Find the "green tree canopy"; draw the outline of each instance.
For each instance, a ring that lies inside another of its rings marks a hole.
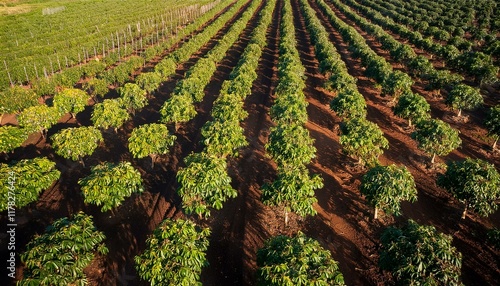
[[[127,110],[132,113],[135,113],[136,110],[139,110],[146,106],[148,102],[146,96],[146,91],[140,88],[139,85],[132,83],[127,83],[118,89],[122,103]]]
[[[186,167],[179,170],[177,174],[177,180],[179,184],[178,192],[183,202],[183,207],[187,214],[195,213],[201,216],[209,217],[210,213],[209,207],[219,210],[223,207],[223,203],[230,198],[235,198],[238,193],[231,185],[231,178],[227,173],[227,163],[225,158],[213,156],[206,153],[193,153],[184,159]]]
[[[479,107],[483,102],[483,98],[479,92],[479,89],[471,87],[467,85],[463,84],[455,85],[452,90],[448,94],[446,99],[446,103],[453,109],[458,110],[458,116],[462,116],[461,115],[462,110],[470,110]]]
[[[438,119],[431,119],[427,120],[421,121],[417,124],[417,130],[412,133],[412,138],[418,142],[418,147],[428,154],[432,154],[431,163],[434,163],[435,157],[436,155],[445,156],[460,146],[462,142],[459,136],[459,131],[455,130],[447,123]]]
[[[26,129],[14,126],[8,125],[0,126],[0,152],[8,153],[21,146],[23,142],[27,140],[29,134]]]
[[[411,128],[413,122],[417,122],[421,120],[425,120],[430,118],[430,106],[424,97],[419,94],[415,94],[412,92],[407,92],[400,96],[398,101],[394,109],[394,114],[408,120],[408,123]]]
[[[322,247],[319,242],[306,236],[300,232],[295,237],[282,236],[277,236],[265,242],[265,244],[257,253],[257,261],[258,269],[257,273],[258,285],[294,286],[305,285],[320,285],[325,286],[340,285],[344,285],[344,278],[338,267],[338,262],[332,258],[330,252]]]
[[[370,206],[375,208],[374,220],[378,218],[378,209],[380,209],[387,213],[397,215],[401,215],[400,206],[400,201],[408,201],[413,202],[417,200],[417,189],[413,177],[406,167],[393,165],[387,166],[380,166],[380,165],[370,169],[363,177],[360,187],[360,192],[365,196],[367,201]]]
[[[160,111],[161,117],[161,121],[166,124],[171,123],[175,123],[175,130],[177,131],[179,127],[179,123],[186,122],[190,120],[195,117],[197,113],[194,106],[193,100],[191,95],[187,94],[181,95],[174,95],[167,100],[163,105]]]
[[[103,140],[100,130],[92,126],[87,127],[83,126],[82,127],[70,128],[66,128],[51,136],[52,145],[55,150],[56,154],[68,159],[75,160],[82,160],[83,157],[92,154]]]
[[[8,206],[8,192],[10,191],[15,193],[15,208],[21,208],[32,202],[37,201],[40,193],[50,187],[54,181],[58,180],[60,176],[60,171],[56,169],[56,164],[44,157],[39,158],[29,159],[24,159],[17,162],[13,162],[9,164],[0,164],[0,195],[0,211],[6,210]],[[10,181],[12,181],[14,189],[13,190],[9,183],[9,177],[12,177]]]
[[[45,137],[47,130],[51,127],[56,124],[62,115],[58,109],[53,107],[50,107],[46,105],[37,105],[25,109],[18,115],[17,119],[20,127],[24,128],[28,133],[39,132]]]
[[[153,285],[166,285],[170,286],[185,285],[196,285],[201,286],[200,277],[202,268],[208,266],[208,262],[206,258],[206,254],[209,244],[208,238],[210,234],[210,228],[203,228],[188,220],[177,219],[177,220],[165,219],[153,232],[153,234],[146,240],[147,247],[144,252],[134,258],[137,271],[141,279],[149,281]]]
[[[358,158],[360,164],[368,164],[370,167],[378,162],[378,157],[383,153],[383,149],[386,149],[390,146],[387,140],[383,135],[383,133],[378,126],[378,125],[363,118],[356,118],[347,122],[342,128],[342,134],[340,138],[340,143],[342,146],[344,152],[351,156]]]
[[[390,271],[398,285],[463,285],[460,281],[460,270],[462,263],[462,255],[452,245],[452,237],[438,232],[433,226],[422,226],[411,220],[401,228],[390,227],[385,230],[381,237],[381,241],[382,247],[380,251],[379,265],[381,269]]]
[[[123,108],[122,98],[118,99],[107,99],[100,103],[95,104],[92,112],[91,119],[95,127],[106,129],[111,127],[115,129],[115,133],[130,117],[130,116],[126,109]]]
[[[55,95],[53,99],[53,103],[54,107],[58,109],[61,114],[70,113],[73,119],[76,114],[84,110],[88,102],[89,97],[87,93],[79,89],[75,89],[71,88],[72,89],[65,89]]]
[[[497,210],[500,197],[500,176],[494,165],[480,159],[471,159],[469,158],[464,161],[454,162],[449,163],[446,173],[438,178],[438,185],[444,188],[465,205],[465,209],[461,218],[466,218],[466,213],[469,208],[473,210],[482,216],[487,216]]]
[[[17,283],[24,286],[33,285],[86,285],[87,281],[84,270],[91,262],[95,258],[95,253],[106,254],[108,251],[104,243],[105,236],[102,232],[97,230],[92,221],[92,217],[81,212],[70,218],[65,217],[56,221],[51,225],[47,227],[44,234],[35,236],[26,246],[26,251],[21,254],[21,260],[26,266],[23,273],[23,279]]]
[[[128,147],[134,158],[143,158],[147,156],[151,157],[153,168],[158,155],[166,154],[169,152],[169,148],[174,145],[177,136],[169,134],[168,128],[163,124],[153,123],[151,124],[147,124],[134,128],[128,140]]]
[[[101,207],[101,211],[105,212],[121,205],[123,201],[134,193],[142,193],[144,189],[143,188],[141,174],[128,162],[121,162],[117,164],[106,162],[92,167],[90,175],[78,181],[83,193],[85,203],[91,203]]]
[[[344,120],[349,120],[355,118],[365,118],[367,113],[366,108],[366,102],[363,96],[356,90],[347,88],[338,92],[336,97],[331,100],[330,105],[330,109],[336,112],[338,116]]]

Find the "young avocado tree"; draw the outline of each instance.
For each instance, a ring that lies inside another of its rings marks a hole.
[[[27,131],[23,128],[18,127],[9,125],[0,126],[0,153],[8,154],[15,149],[21,146],[23,142],[27,140],[28,136]]]
[[[500,176],[494,165],[480,159],[471,159],[469,158],[464,161],[454,162],[449,163],[446,173],[440,176],[437,181],[438,185],[444,188],[466,206],[462,215],[462,219],[466,219],[467,210],[470,208],[482,216],[487,216],[495,212],[498,208],[500,197]]]
[[[1,125],[4,114],[11,114],[18,113],[27,108],[38,105],[38,95],[31,89],[27,89],[20,86],[14,86],[9,88],[5,91],[0,93],[0,123]]]
[[[428,120],[420,121],[417,125],[417,130],[412,133],[412,138],[416,140],[420,149],[427,153],[432,155],[431,163],[434,164],[436,155],[445,156],[460,146],[462,142],[459,136],[459,131],[455,130],[447,123],[438,119],[430,119]]]
[[[492,146],[493,151],[495,149],[499,138],[500,138],[500,105],[497,105],[493,107],[492,106],[488,113],[486,118],[485,125],[487,127],[489,135],[493,137],[494,138],[494,142]]]
[[[300,230],[297,235],[293,237],[284,236],[282,235],[274,237],[265,242],[264,246],[257,251],[257,263],[258,267],[257,274],[258,285],[292,285],[296,286],[307,285],[344,285],[344,278],[338,267],[338,262],[332,258],[330,252],[322,247],[319,242],[306,236]]]
[[[192,97],[188,94],[183,94],[181,95],[174,95],[165,102],[162,107],[160,111],[161,117],[161,121],[166,124],[174,123],[174,127],[176,132],[177,132],[180,123],[188,121],[195,117],[197,113],[195,109]]]
[[[483,104],[483,98],[479,92],[479,89],[471,87],[467,85],[463,84],[459,84],[454,86],[452,90],[448,93],[446,100],[446,104],[450,106],[453,110],[458,110],[457,116],[460,117],[463,110],[471,110],[476,108]]]
[[[227,163],[225,158],[210,155],[206,153],[192,153],[184,159],[186,167],[179,170],[177,174],[177,180],[179,184],[178,192],[183,201],[183,207],[187,214],[195,213],[201,218],[203,214],[206,217],[210,216],[210,212],[209,207],[219,210],[223,207],[223,203],[230,198],[235,198],[238,193],[231,185],[231,178],[227,173]]]
[[[135,114],[135,111],[143,108],[147,103],[146,91],[140,88],[139,85],[132,83],[127,83],[118,89],[119,94],[121,99],[124,106],[130,113]]]
[[[149,94],[150,94],[159,88],[162,81],[161,75],[159,73],[155,72],[145,72],[137,76],[135,80],[138,86]]]
[[[84,127],[68,128],[64,129],[57,133],[51,136],[52,145],[56,153],[57,154],[67,159],[70,159],[74,161],[79,160],[84,167],[85,165],[82,157],[92,155],[96,149],[103,140],[103,138],[100,130],[92,126],[87,127],[83,126]]]
[[[128,148],[134,158],[143,158],[147,156],[151,156],[151,167],[154,168],[154,165],[159,155],[167,154],[169,152],[169,148],[174,145],[177,136],[169,134],[168,128],[163,124],[153,123],[151,124],[147,124],[134,128],[128,140]]]
[[[387,149],[389,146],[387,139],[383,135],[383,133],[376,124],[363,118],[357,118],[348,121],[342,128],[342,134],[340,138],[340,143],[342,146],[344,152],[353,157],[358,158],[358,163],[361,164],[371,166],[375,165],[378,161],[378,157],[383,153],[383,149]]]
[[[262,186],[262,195],[261,199],[264,204],[278,207],[283,209],[285,225],[288,225],[289,216],[289,212],[293,212],[302,217],[316,214],[316,210],[313,208],[313,204],[317,202],[314,191],[320,189],[324,186],[322,177],[316,174],[311,177],[305,165],[298,165],[294,168],[278,169],[278,177],[271,183],[267,183]]]
[[[107,99],[100,103],[95,104],[92,112],[91,119],[95,127],[106,129],[110,128],[114,128],[114,131],[117,132],[117,129],[123,125],[130,117],[129,113],[123,107],[122,99]]]
[[[128,162],[121,162],[117,164],[106,162],[92,167],[90,175],[78,181],[83,193],[85,203],[91,203],[101,207],[101,211],[104,212],[112,209],[121,205],[123,201],[134,193],[142,193],[144,189],[143,188],[141,174]]]
[[[413,81],[410,76],[403,72],[397,70],[393,70],[389,75],[382,84],[382,92],[393,97],[392,102],[396,102],[401,94],[408,92],[411,92],[411,86],[413,85]]]
[[[418,122],[422,120],[430,119],[430,105],[423,96],[411,92],[407,92],[400,96],[398,101],[394,109],[394,114],[404,119],[408,119],[408,124],[411,128],[413,122]]]
[[[109,91],[109,89],[108,82],[102,79],[97,78],[93,78],[83,84],[83,89],[88,92],[95,102],[99,102],[98,101],[99,98],[103,98]]]
[[[46,105],[38,105],[27,108],[20,113],[17,118],[20,127],[24,128],[29,134],[35,132],[40,132],[43,138],[45,138],[47,130],[58,122],[59,119],[62,115],[58,109],[53,107],[50,107]]]
[[[0,164],[0,195],[0,211],[7,210],[12,202],[9,203],[8,197],[9,197],[8,193],[13,191],[15,194],[15,208],[21,208],[32,202],[37,201],[40,193],[50,187],[60,176],[60,171],[56,169],[56,164],[48,159],[43,157],[44,158],[25,159],[8,164]],[[13,190],[9,182],[13,182],[15,187]]]
[[[269,141],[265,146],[265,148],[270,157],[283,169],[292,169],[297,166],[307,164],[315,157],[316,149],[313,144],[315,140],[310,137],[307,129],[301,125],[297,124],[280,124],[270,129]]]
[[[47,227],[44,234],[35,236],[26,246],[26,251],[21,254],[21,260],[25,266],[22,280],[18,282],[18,285],[28,286],[29,285],[87,285],[87,280],[84,270],[92,261],[97,253],[104,255],[107,254],[108,250],[103,242],[106,236],[94,226],[91,216],[80,212],[71,219],[64,217],[56,221],[51,225]]]
[[[393,165],[387,166],[380,166],[380,165],[370,169],[363,177],[360,187],[360,192],[365,196],[367,201],[370,206],[374,207],[374,219],[378,219],[378,210],[380,209],[387,213],[397,215],[401,215],[400,204],[401,201],[408,201],[413,202],[417,200],[417,189],[413,177],[406,167]]]
[[[348,120],[356,118],[365,118],[367,113],[366,108],[366,102],[364,98],[357,90],[351,89],[345,89],[338,92],[337,96],[330,101],[330,109],[334,111],[342,120]]]
[[[61,114],[70,113],[72,119],[76,114],[84,110],[88,102],[89,97],[87,93],[79,89],[66,89],[54,95],[53,102],[54,107],[58,109]]]
[[[153,231],[152,235],[146,240],[147,249],[143,253],[135,257],[135,267],[141,279],[148,281],[152,285],[201,285],[200,278],[202,268],[208,266],[206,254],[209,244],[210,228],[203,228],[188,220],[177,219],[179,220],[166,219]]]
[[[452,245],[452,237],[441,233],[437,232],[434,226],[422,226],[411,220],[401,228],[390,227],[385,230],[381,237],[381,245],[379,263],[380,268],[391,272],[397,285],[463,285],[460,280],[462,260],[462,255]]]
[[[233,121],[216,120],[212,121],[208,121],[202,128],[201,133],[204,138],[202,142],[205,147],[204,151],[211,155],[223,157],[232,156],[237,156],[239,149],[248,145],[248,143],[244,134],[244,130],[240,125],[238,121]]]

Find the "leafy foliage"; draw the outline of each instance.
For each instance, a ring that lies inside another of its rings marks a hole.
[[[294,168],[295,166],[309,163],[311,159],[315,157],[316,149],[313,144],[315,140],[310,137],[307,129],[301,125],[293,124],[281,124],[272,128],[269,137],[269,141],[265,146],[266,150],[272,159],[280,166],[284,169]]]
[[[155,72],[144,72],[146,73],[142,73],[136,77],[136,82],[139,87],[144,90],[148,93],[151,93],[159,88],[162,81],[161,75],[159,73]]]
[[[129,110],[129,112],[135,112],[135,110],[139,110],[143,108],[143,107],[147,105],[146,91],[140,88],[139,85],[132,83],[127,83],[118,89],[119,94],[123,104],[125,108]]]
[[[430,119],[430,106],[424,97],[419,94],[415,94],[411,92],[407,92],[400,96],[398,101],[394,109],[394,114],[399,116],[409,121],[409,125],[412,126],[412,122],[418,122],[422,120]]]
[[[488,242],[494,247],[498,249],[500,249],[500,229],[496,228],[492,228],[494,229],[490,229],[487,234]]]
[[[40,193],[51,186],[55,180],[58,180],[61,172],[56,169],[55,163],[43,157],[44,158],[25,159],[9,164],[0,164],[0,195],[0,211],[6,210],[8,206],[8,198],[11,197],[8,193],[10,191],[15,193],[15,208],[21,208],[37,200]],[[14,189],[11,188],[9,184],[9,177],[13,177]]]
[[[79,89],[75,89],[66,89],[59,93],[55,94],[53,101],[54,107],[58,109],[61,114],[70,113],[73,117],[78,113],[84,110],[84,109],[87,104],[89,97],[86,92]]]
[[[20,127],[24,128],[28,133],[39,132],[44,136],[47,129],[57,123],[62,114],[60,112],[57,108],[46,106],[48,105],[39,105],[25,108],[17,117]]]
[[[417,125],[417,130],[412,133],[412,138],[418,142],[418,147],[425,152],[433,155],[432,163],[434,163],[434,155],[445,156],[460,146],[462,141],[459,136],[459,132],[451,127],[450,125],[445,122],[438,119],[430,119],[428,120],[420,121]]]
[[[209,217],[210,213],[209,206],[218,210],[223,207],[223,203],[229,198],[235,198],[238,194],[236,190],[231,187],[231,179],[227,173],[227,163],[225,158],[213,156],[206,153],[193,153],[184,159],[186,167],[179,170],[177,174],[177,180],[180,186],[177,190],[183,201],[183,207],[187,214],[195,213],[201,216]]]
[[[469,158],[464,161],[454,162],[449,163],[446,173],[438,178],[438,185],[444,188],[454,196],[461,202],[465,204],[465,210],[462,218],[464,218],[469,207],[482,216],[487,216],[498,210],[498,201],[500,198],[500,175],[494,165],[480,159],[471,159]]]
[[[375,219],[377,219],[377,210],[380,209],[387,213],[397,215],[401,215],[400,207],[400,203],[402,200],[413,202],[417,200],[417,189],[413,177],[406,167],[403,166],[399,167],[395,165],[385,166],[379,166],[381,165],[371,168],[363,177],[360,188],[361,193],[366,196],[367,201],[369,205],[375,208]]]
[[[147,156],[151,156],[153,165],[157,155],[166,154],[169,152],[169,147],[173,146],[177,136],[169,134],[168,129],[165,125],[156,123],[144,125],[134,128],[128,140],[128,147],[134,158],[143,158]]]
[[[303,217],[316,214],[316,210],[313,208],[313,204],[317,202],[314,191],[323,187],[323,182],[322,177],[316,174],[311,177],[306,167],[299,165],[294,168],[286,170],[279,171],[278,176],[272,183],[267,183],[262,186],[262,198],[263,204],[281,207],[284,209],[285,217],[285,225],[288,221],[288,212],[291,211]]]
[[[136,268],[141,279],[149,281],[153,285],[197,285],[201,286],[200,277],[202,268],[208,266],[208,262],[205,253],[208,248],[209,242],[208,238],[210,234],[210,228],[202,228],[190,221],[180,219],[176,220],[166,219],[154,230],[152,235],[146,240],[147,248],[144,253],[135,257]]]
[[[405,285],[463,285],[460,281],[460,270],[462,263],[462,255],[452,245],[452,237],[438,232],[433,226],[422,226],[410,219],[407,224],[401,228],[390,227],[384,231],[381,237],[382,247],[380,251],[379,265],[384,270],[390,271],[398,284]]]
[[[497,105],[493,107],[492,106],[488,113],[485,122],[485,126],[487,127],[489,134],[495,138],[495,143],[493,144],[493,148],[497,147],[496,146],[496,143],[500,137],[500,105]]]
[[[115,130],[123,125],[123,123],[129,119],[130,117],[126,109],[123,108],[122,99],[105,99],[102,103],[98,103],[94,105],[93,111],[91,117],[93,123],[95,127],[107,129],[111,127],[115,129]]]
[[[14,126],[6,125],[4,126],[0,126],[0,152],[8,153],[21,146],[24,141],[28,139],[28,132],[23,128],[16,127]]]
[[[186,122],[190,120],[195,117],[197,113],[194,106],[192,97],[188,93],[183,95],[174,95],[165,102],[162,107],[160,111],[161,115],[161,121],[164,123],[175,123],[176,129],[177,131],[179,123]]]
[[[13,113],[17,113],[27,108],[38,105],[38,95],[31,90],[19,86],[15,86],[10,88],[3,92],[0,92],[0,114]]]
[[[97,78],[93,78],[83,84],[83,89],[87,91],[92,97],[95,101],[96,100],[105,96],[108,92],[109,91],[108,84],[105,80]]]
[[[338,267],[338,263],[331,256],[330,252],[322,247],[319,242],[306,236],[300,232],[295,237],[281,236],[277,236],[265,242],[265,246],[258,250],[257,255],[257,264],[259,268],[257,273],[258,285],[284,285],[288,286],[311,285],[344,285],[344,278]]]
[[[204,151],[211,155],[225,157],[229,155],[235,156],[238,154],[238,150],[243,147],[248,145],[243,128],[240,126],[238,121],[231,121],[216,120],[212,121],[208,121],[202,128],[201,133],[204,138],[203,143],[205,147]]]
[[[479,92],[479,89],[474,88],[464,84],[460,84],[455,86],[448,94],[446,101],[446,103],[454,109],[457,109],[459,112],[460,117],[462,109],[470,110],[479,107],[483,102],[483,98]]]
[[[394,101],[396,101],[400,95],[406,92],[411,92],[411,87],[413,84],[413,80],[407,74],[397,70],[390,73],[388,77],[386,78],[382,84],[382,91],[386,94],[390,95],[394,97]]]
[[[66,128],[55,134],[51,138],[53,147],[58,155],[75,161],[81,159],[87,155],[91,155],[103,140],[101,132],[96,128],[92,126],[87,127],[83,126],[84,127],[70,128]]]
[[[105,235],[101,232],[97,230],[92,221],[92,217],[80,212],[71,219],[65,217],[56,221],[51,225],[47,227],[44,234],[35,236],[26,246],[27,251],[21,254],[21,259],[26,266],[24,273],[24,277],[17,285],[87,285],[87,280],[83,269],[88,266],[94,258],[96,251],[105,255],[108,251],[104,243]]]
[[[337,97],[333,98],[330,104],[330,108],[337,113],[338,116],[345,120],[349,120],[355,118],[365,118],[367,113],[366,108],[366,103],[364,98],[357,90],[345,89],[338,92]]]
[[[117,164],[106,162],[92,167],[90,175],[78,181],[78,183],[81,187],[84,197],[85,203],[91,203],[101,207],[101,211],[105,212],[118,206],[128,197],[132,195],[132,193],[142,193],[143,190],[141,174],[128,162],[121,162]]]
[[[390,146],[387,140],[383,135],[383,133],[376,124],[363,118],[356,118],[347,122],[342,128],[342,134],[340,138],[340,144],[342,145],[343,151],[349,155],[359,159],[359,163],[373,165],[378,161],[378,157],[383,153],[383,149],[386,149]]]

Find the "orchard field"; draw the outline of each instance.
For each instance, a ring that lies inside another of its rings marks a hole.
[[[496,1],[306,0],[132,1],[3,1],[0,6],[0,71],[0,186],[1,258],[15,256],[15,268],[2,267],[1,285],[197,285],[312,285],[380,285],[433,283],[443,285],[497,285],[500,278],[500,149],[496,143],[500,135],[500,13]]]

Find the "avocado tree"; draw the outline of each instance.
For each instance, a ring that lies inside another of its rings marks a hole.
[[[18,113],[27,108],[38,105],[38,99],[39,97],[33,90],[24,88],[20,86],[14,86],[9,88],[5,91],[0,93],[0,124],[2,123],[2,119],[4,114],[11,114]]]
[[[336,97],[334,97],[330,103],[330,109],[334,111],[342,120],[349,120],[355,118],[365,118],[367,113],[366,108],[366,102],[364,98],[357,90],[351,89],[345,89],[338,92]]]
[[[20,127],[24,128],[29,134],[35,132],[40,132],[43,138],[45,138],[47,130],[48,129],[57,123],[59,119],[62,115],[58,109],[54,107],[50,107],[46,105],[37,105],[25,109],[18,115],[17,119]]]
[[[0,153],[5,153],[7,154],[14,150],[22,145],[24,141],[26,141],[28,137],[28,133],[25,129],[14,126],[8,125],[0,126]]]
[[[360,191],[366,198],[369,205],[375,209],[374,214],[374,219],[378,219],[378,210],[380,209],[387,213],[397,215],[401,215],[400,206],[400,201],[408,201],[413,202],[417,200],[417,189],[413,177],[405,166],[395,166],[397,165],[383,166],[379,165],[370,169],[363,177],[360,187]]]
[[[300,230],[297,235],[290,237],[281,235],[272,238],[265,242],[264,246],[257,251],[257,263],[258,267],[257,274],[258,285],[316,285],[344,285],[344,278],[338,267],[338,262],[332,258],[330,252],[322,247],[319,242],[306,236]]]
[[[177,174],[177,179],[179,186],[177,191],[182,199],[183,207],[187,214],[195,213],[201,218],[203,214],[206,217],[210,216],[210,212],[209,207],[219,210],[223,207],[223,203],[230,198],[235,198],[238,193],[231,185],[231,178],[227,173],[227,163],[225,158],[210,155],[206,153],[192,153],[184,159],[186,167],[179,170]]]
[[[105,240],[105,236],[102,232],[97,230],[92,220],[92,216],[79,212],[70,219],[66,217],[57,220],[51,225],[47,227],[44,234],[35,236],[26,246],[26,251],[20,255],[21,259],[25,266],[22,280],[18,282],[18,285],[28,286],[29,285],[87,285],[87,279],[84,270],[92,261],[97,253],[104,255],[107,254],[108,250],[103,242]]]
[[[64,129],[57,133],[51,136],[52,145],[56,153],[57,154],[63,157],[74,161],[79,160],[84,166],[83,157],[92,154],[103,140],[100,130],[92,126],[87,127],[83,126],[84,127],[68,128]]]
[[[165,102],[162,107],[160,111],[161,117],[161,121],[166,124],[170,123],[174,123],[175,132],[177,131],[180,123],[188,121],[195,117],[197,113],[195,109],[192,97],[188,94],[184,94],[182,95],[174,95]]]
[[[50,187],[60,176],[60,171],[56,169],[56,164],[44,157],[40,158],[28,159],[24,159],[17,162],[13,162],[9,164],[0,164],[0,195],[0,211],[8,210],[7,209],[9,205],[8,198],[9,197],[8,192],[10,191],[15,193],[15,208],[21,208],[32,202],[37,201],[40,193]],[[14,189],[10,186],[9,181],[14,183]]]
[[[305,98],[303,94],[300,95],[296,94],[290,95],[282,95],[278,96],[270,110],[270,115],[272,120],[278,124],[305,124],[307,121],[307,110],[306,110],[308,103]]]
[[[500,176],[494,165],[480,159],[471,159],[469,158],[464,161],[450,162],[445,174],[440,176],[437,181],[438,185],[444,188],[466,206],[462,215],[462,219],[465,219],[467,212],[469,208],[473,210],[482,216],[487,216],[497,210],[500,198]]]
[[[53,103],[54,107],[58,109],[61,114],[70,113],[71,117],[74,118],[76,114],[84,110],[88,102],[89,97],[87,93],[79,89],[64,89],[64,90],[56,94],[53,99]]]
[[[357,118],[349,121],[341,128],[342,134],[339,141],[342,146],[344,152],[353,157],[358,158],[358,164],[366,164],[370,166],[375,165],[378,160],[378,157],[383,153],[383,149],[387,149],[390,146],[387,140],[383,135],[383,133],[376,124],[363,118]]]
[[[460,117],[463,109],[470,110],[479,107],[483,102],[483,98],[479,92],[479,89],[471,87],[467,85],[463,84],[455,85],[449,93],[446,99],[446,104],[450,106],[453,109],[458,110],[457,116]]]
[[[417,125],[417,130],[411,134],[412,138],[416,140],[420,149],[427,153],[432,155],[431,163],[434,164],[436,155],[445,156],[460,146],[462,142],[459,136],[459,131],[455,130],[447,123],[438,119],[430,119],[428,120],[420,121]]]
[[[83,84],[83,89],[88,92],[95,102],[99,102],[98,101],[99,98],[103,98],[109,91],[108,82],[102,79],[96,78],[92,78]]]
[[[141,109],[147,105],[146,91],[140,88],[139,85],[132,83],[127,83],[118,89],[119,94],[121,99],[124,106],[130,113],[135,114],[135,111]]]
[[[95,104],[92,112],[91,119],[95,127],[106,129],[110,128],[114,128],[115,132],[117,132],[117,129],[123,125],[130,117],[129,113],[127,111],[123,106],[122,99],[120,98],[118,99],[107,99],[100,103]]]
[[[398,101],[394,109],[394,114],[400,117],[408,120],[408,124],[411,128],[413,122],[417,122],[421,120],[430,119],[430,106],[424,97],[419,94],[415,94],[412,92],[407,92],[400,96]]]
[[[141,174],[128,162],[121,162],[117,164],[107,162],[91,167],[91,175],[79,180],[78,183],[81,187],[84,197],[85,203],[91,203],[101,207],[101,211],[105,212],[119,206],[126,198],[132,195],[132,193],[142,193],[143,190]]]
[[[147,281],[152,285],[202,285],[200,278],[202,268],[208,266],[206,254],[209,244],[210,228],[203,228],[188,220],[177,219],[179,220],[166,219],[153,231],[152,235],[146,240],[147,249],[143,253],[135,257],[135,266],[140,278]]]
[[[434,226],[422,226],[418,224],[413,220],[409,220],[402,228],[390,227],[385,230],[381,237],[381,245],[379,263],[380,268],[391,272],[395,281],[399,285],[463,285],[460,280],[462,260],[462,255],[452,245],[452,237],[441,233],[437,232]]]
[[[150,94],[159,88],[162,81],[161,75],[159,73],[155,72],[146,72],[138,75],[135,80],[138,86],[145,91]]]
[[[488,113],[486,118],[485,125],[487,127],[489,135],[493,137],[494,138],[494,142],[492,146],[493,151],[494,150],[497,144],[497,142],[500,137],[500,105],[496,105],[496,106],[491,107]]]
[[[280,124],[270,129],[269,141],[265,146],[265,148],[270,157],[283,169],[291,169],[297,166],[307,164],[315,157],[316,149],[313,144],[315,140],[310,137],[307,129],[301,125],[295,124]]]
[[[405,73],[398,70],[393,70],[389,75],[382,83],[382,92],[393,97],[393,102],[396,102],[401,94],[408,92],[411,92],[411,86],[413,85],[413,81],[410,76]]]
[[[238,121],[231,121],[216,120],[212,121],[208,121],[202,128],[201,133],[203,137],[202,143],[205,147],[204,151],[211,155],[226,157],[230,155],[233,156],[237,156],[239,149],[248,145],[244,132]]]
[[[128,140],[128,148],[134,158],[143,158],[147,156],[151,156],[152,169],[154,165],[159,155],[166,154],[169,152],[169,148],[174,145],[177,136],[169,134],[168,128],[163,124],[153,123],[151,124],[147,124],[134,128]]]
[[[322,177],[316,174],[311,176],[304,165],[297,165],[295,168],[291,169],[278,170],[278,177],[271,183],[267,183],[262,186],[262,195],[261,199],[264,204],[278,207],[283,209],[285,225],[288,225],[288,219],[289,212],[293,212],[302,217],[310,215],[314,215],[317,213],[312,205],[318,201],[316,200],[314,190],[322,188],[324,186]]]

